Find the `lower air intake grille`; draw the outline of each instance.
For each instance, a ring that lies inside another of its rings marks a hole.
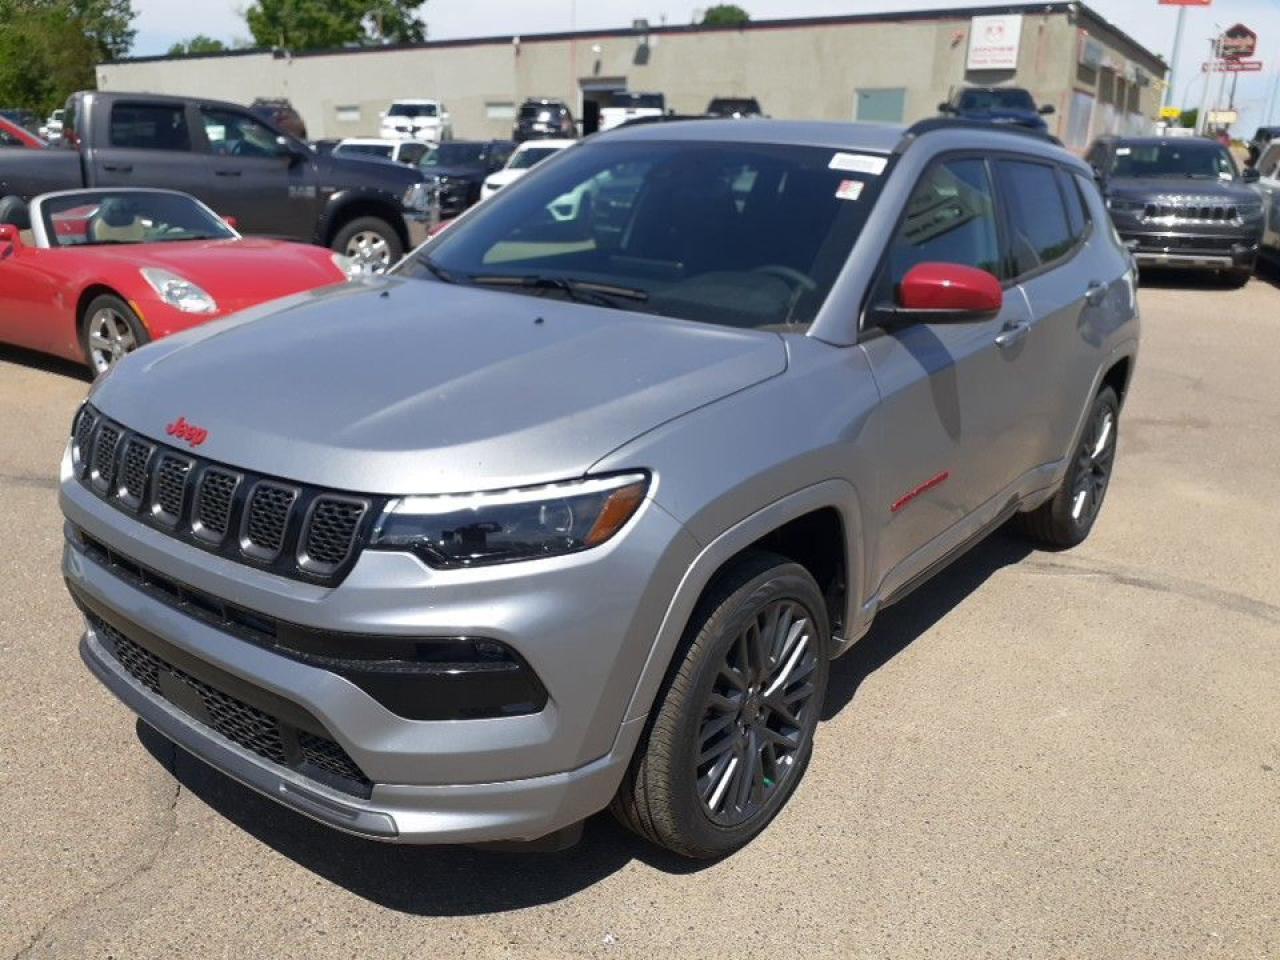
[[[323,772],[315,780],[360,797],[370,796],[371,783],[341,746],[330,739],[292,727],[273,716],[175,667],[123,634],[94,613],[86,614],[96,634],[130,676],[153,693],[164,698],[195,720],[231,742],[273,763],[307,773],[308,766]],[[164,688],[174,683],[186,686],[202,709],[204,716],[194,716],[191,710],[174,699]]]

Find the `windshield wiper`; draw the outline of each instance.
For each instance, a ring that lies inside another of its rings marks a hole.
[[[472,282],[478,285],[513,287],[531,290],[561,291],[574,301],[610,307],[618,306],[617,301],[647,302],[650,293],[641,289],[569,278],[537,275],[476,275],[470,278]]]
[[[458,284],[463,282],[451,272],[440,266],[429,256],[424,253],[419,255],[415,260],[420,264],[436,279],[442,282],[452,284]]]

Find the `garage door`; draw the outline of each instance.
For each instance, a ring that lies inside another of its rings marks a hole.
[[[857,121],[868,122],[901,123],[905,115],[905,88],[883,88],[881,89],[861,89],[857,91],[857,97],[855,117]]]

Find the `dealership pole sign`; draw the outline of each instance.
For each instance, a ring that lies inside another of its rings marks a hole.
[[[1017,69],[1023,19],[1022,15],[988,15],[973,17],[971,22],[966,70],[1013,70]]]
[[[1219,54],[1221,58],[1229,60],[1243,60],[1251,57],[1256,53],[1258,37],[1256,33],[1242,23],[1237,23],[1224,32],[1219,41]]]

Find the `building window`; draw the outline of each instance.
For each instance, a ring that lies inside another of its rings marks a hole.
[[[1065,136],[1067,146],[1082,149],[1088,145],[1090,138],[1090,130],[1094,105],[1094,97],[1086,92],[1077,90],[1072,93],[1070,102],[1068,122]]]
[[[500,101],[502,102],[486,102],[485,106],[486,118],[490,120],[501,121],[509,121],[515,119],[516,112],[514,102]]]
[[[861,122],[901,123],[905,115],[905,88],[891,88],[887,89],[860,89],[856,93],[855,119]]]
[[[361,120],[361,108],[357,105],[340,105],[335,108],[336,121],[343,123],[359,123]]]

